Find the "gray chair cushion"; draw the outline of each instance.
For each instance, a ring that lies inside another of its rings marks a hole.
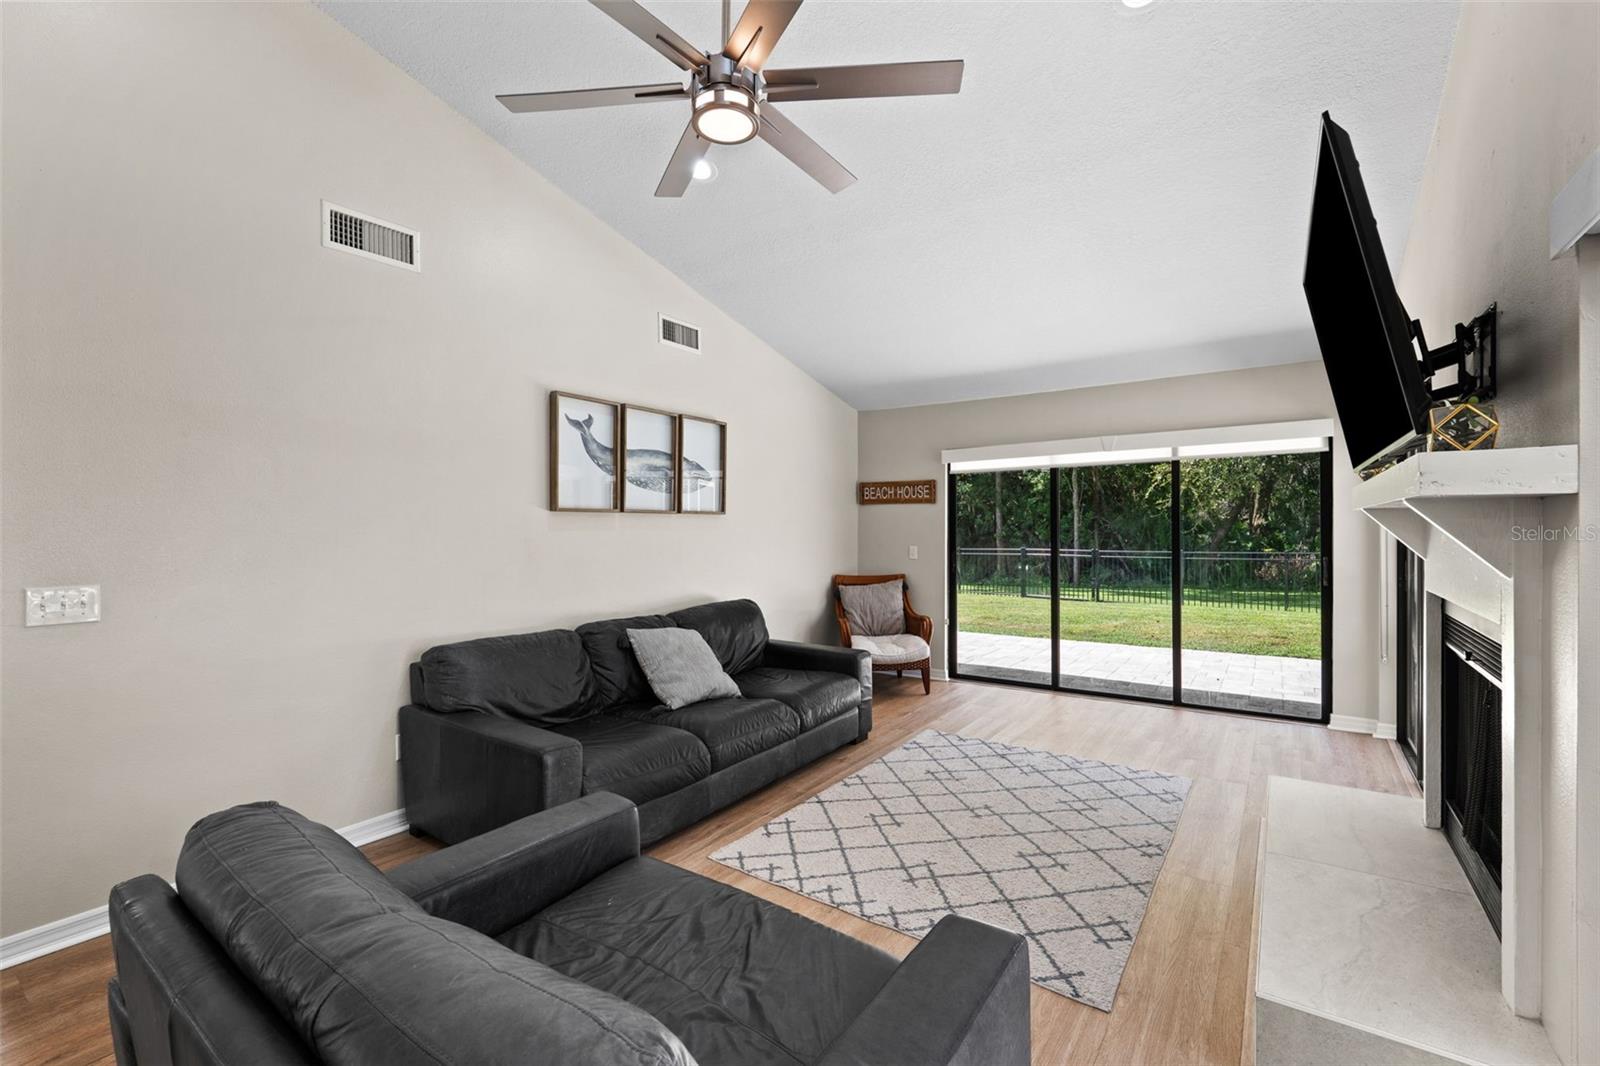
[[[542,724],[557,724],[584,716],[595,690],[588,657],[578,634],[567,629],[535,633],[484,638],[429,648],[422,656],[423,697],[428,707],[443,712],[478,710],[530,720]]]
[[[851,648],[868,652],[875,667],[892,667],[928,662],[931,653],[929,644],[919,636],[912,634],[902,634],[871,637],[852,634]]]
[[[608,713],[685,731],[697,737],[710,753],[713,771],[723,769],[793,738],[801,732],[798,715],[777,701],[764,699],[730,698],[702,701],[677,710],[641,706],[618,708]]]
[[[708,699],[737,697],[740,691],[727,674],[703,637],[693,629],[629,629],[627,633],[635,654],[656,698],[669,709],[676,709]]]
[[[499,938],[502,943],[565,974],[638,1005],[670,1028],[703,1066],[812,1063],[865,1008],[894,972],[896,961],[887,954],[747,893],[647,857],[623,862]]]
[[[871,636],[905,633],[903,582],[897,579],[868,585],[839,585],[838,592],[852,634]]]
[[[182,901],[240,969],[327,1063],[429,1064],[452,1062],[599,1061],[655,1066],[690,1062],[683,1045],[667,1028],[640,1008],[525,957],[468,928],[429,916],[337,833],[276,804],[252,804],[207,816],[189,832],[180,855],[176,874]]]
[[[712,759],[705,745],[689,732],[606,712],[550,729],[554,732],[575,739],[582,745],[582,794],[611,791],[641,805],[698,781],[712,773]]]
[[[777,700],[790,708],[799,716],[802,730],[809,730],[858,707],[861,700],[861,685],[855,678],[831,672],[767,667],[757,667],[738,674],[734,679],[745,697]]]

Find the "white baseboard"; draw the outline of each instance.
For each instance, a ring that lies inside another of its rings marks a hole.
[[[946,670],[935,668],[931,668],[929,674],[930,679],[934,681],[949,681],[950,679]],[[919,673],[915,671],[910,671],[905,674],[906,679],[917,680],[921,679]],[[874,672],[881,673],[885,673],[892,669],[892,667]]]
[[[1385,740],[1397,740],[1397,727],[1395,723],[1385,723],[1380,722],[1375,725],[1373,735],[1376,739]]]
[[[5,937],[0,940],[0,969],[31,960],[105,934],[109,930],[108,907],[102,906]]]
[[[397,809],[354,824],[339,830],[341,835],[358,847],[404,832],[409,828],[404,809]]]
[[[0,938],[0,971],[109,933],[108,906],[103,906]],[[339,830],[340,834],[357,847],[403,832],[409,827],[402,809],[385,813]]]
[[[1362,717],[1336,714],[1329,717],[1328,728],[1341,731],[1372,734],[1377,724],[1373,719]]]

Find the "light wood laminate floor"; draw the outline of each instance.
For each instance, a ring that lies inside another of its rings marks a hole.
[[[652,855],[755,893],[900,956],[915,946],[913,939],[714,863],[707,856],[926,729],[934,728],[1188,776],[1194,781],[1174,842],[1162,869],[1111,1012],[1107,1014],[1035,987],[1032,994],[1035,1064],[1251,1064],[1249,994],[1255,907],[1255,876],[1267,776],[1280,775],[1383,791],[1417,794],[1392,743],[1313,725],[975,683],[938,683],[930,696],[922,696],[920,680],[879,677],[873,735],[864,743],[847,747],[650,849]],[[6,1065],[112,1063],[103,990],[113,971],[108,938],[103,937],[0,972],[0,1058]],[[389,868],[437,846],[402,834],[362,849],[379,867]]]

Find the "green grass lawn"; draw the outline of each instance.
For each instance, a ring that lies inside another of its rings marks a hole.
[[[1317,659],[1321,657],[1321,614],[1319,610],[1268,610],[1189,604],[1183,608],[1184,646],[1190,649]],[[1063,599],[1061,603],[1061,635],[1063,639],[1157,647],[1170,646],[1172,640],[1171,607],[1166,603],[1113,603]],[[961,631],[1048,638],[1050,630],[1049,599],[1013,596],[961,595],[958,601],[958,618]]]

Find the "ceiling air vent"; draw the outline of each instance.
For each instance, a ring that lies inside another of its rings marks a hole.
[[[659,315],[659,339],[661,343],[694,352],[700,352],[700,330],[696,327]]]
[[[417,232],[322,201],[322,245],[420,272],[419,255],[420,237]]]

